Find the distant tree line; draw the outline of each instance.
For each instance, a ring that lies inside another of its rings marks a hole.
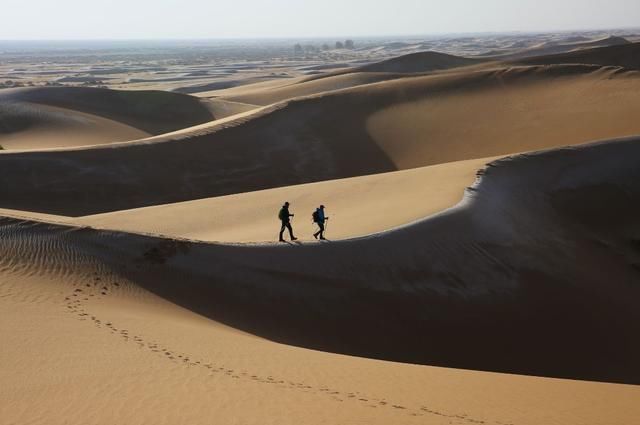
[[[313,45],[309,44],[303,45],[298,43],[294,45],[294,54],[299,55],[313,53],[319,53],[323,51],[327,51],[332,50],[332,48],[329,44],[325,43],[320,46]],[[333,49],[338,50],[345,49],[351,50],[355,49],[355,44],[353,40],[348,39],[344,41],[336,41]]]

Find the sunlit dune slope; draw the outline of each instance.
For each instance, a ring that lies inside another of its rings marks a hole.
[[[426,89],[422,96],[411,96],[419,90],[420,80],[403,82],[405,99],[373,113],[366,118],[366,131],[398,168],[416,167],[429,163],[447,162],[462,158],[481,157],[574,144],[596,139],[636,134],[640,133],[640,121],[634,119],[640,112],[640,102],[635,94],[640,88],[640,73],[618,74],[618,70],[579,65],[565,66],[513,68],[452,78],[447,88],[435,87],[430,94]]]
[[[277,213],[284,202],[289,200],[296,215],[293,224],[296,235],[300,240],[313,240],[312,234],[318,229],[311,222],[311,212],[321,204],[326,204],[330,221],[326,236],[330,239],[341,239],[379,232],[415,221],[455,205],[461,200],[465,188],[473,183],[477,170],[491,159],[479,159],[438,165],[410,170],[315,183],[205,199],[81,217],[70,222],[77,224],[110,229],[159,234],[174,237],[213,241],[238,242],[276,241],[278,237],[279,223],[276,218]]]
[[[0,207],[76,216],[271,188],[396,170],[584,142],[595,139],[640,133],[640,121],[635,119],[640,111],[640,100],[635,94],[640,87],[640,80],[636,73],[622,73],[593,66],[574,66],[528,67],[420,77],[386,82],[289,101],[237,118],[208,124],[132,143],[85,149],[0,154],[0,173],[4,176],[0,188]]]
[[[286,85],[281,85],[271,88],[258,88],[255,90],[247,90],[243,93],[237,93],[230,96],[225,96],[225,98],[230,100],[260,105],[267,105],[293,98],[312,95],[330,91],[354,87],[361,85],[368,84],[400,78],[407,75],[402,73],[370,72],[354,72],[345,74],[325,76],[321,78],[306,79],[299,82]]]

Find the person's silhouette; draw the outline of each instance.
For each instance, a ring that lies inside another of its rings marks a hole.
[[[325,209],[324,205],[320,205],[320,207],[316,209],[313,215],[313,221],[317,224],[319,228],[318,232],[314,233],[313,236],[317,239],[325,240],[324,236],[325,226],[325,222],[329,219],[325,215],[324,209]]]
[[[290,237],[292,241],[297,240],[297,239],[293,234],[292,226],[289,218],[295,216],[289,212],[289,202],[285,202],[280,211],[278,217],[281,222],[281,229],[279,235],[279,242],[285,242],[283,236],[285,229],[288,229]]]

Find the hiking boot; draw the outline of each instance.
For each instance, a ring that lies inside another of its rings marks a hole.
[[[295,237],[294,237],[290,240],[294,241],[299,239]]]
[[[315,239],[318,239],[318,235],[319,234],[315,233],[313,235]]]
[[[280,240],[279,238],[279,242],[285,242],[285,240],[281,238]]]

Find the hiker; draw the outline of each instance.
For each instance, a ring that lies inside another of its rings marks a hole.
[[[281,222],[281,229],[279,235],[279,241],[284,243],[283,233],[284,235],[285,228],[288,229],[291,240],[294,241],[298,238],[294,237],[292,227],[290,221],[290,217],[295,216],[289,212],[289,202],[285,202],[280,211],[278,217]]]
[[[319,226],[319,231],[312,235],[317,239],[325,240],[324,236],[325,226],[325,222],[329,219],[325,215],[324,209],[325,209],[324,205],[320,205],[314,212],[312,216],[313,221]]]

